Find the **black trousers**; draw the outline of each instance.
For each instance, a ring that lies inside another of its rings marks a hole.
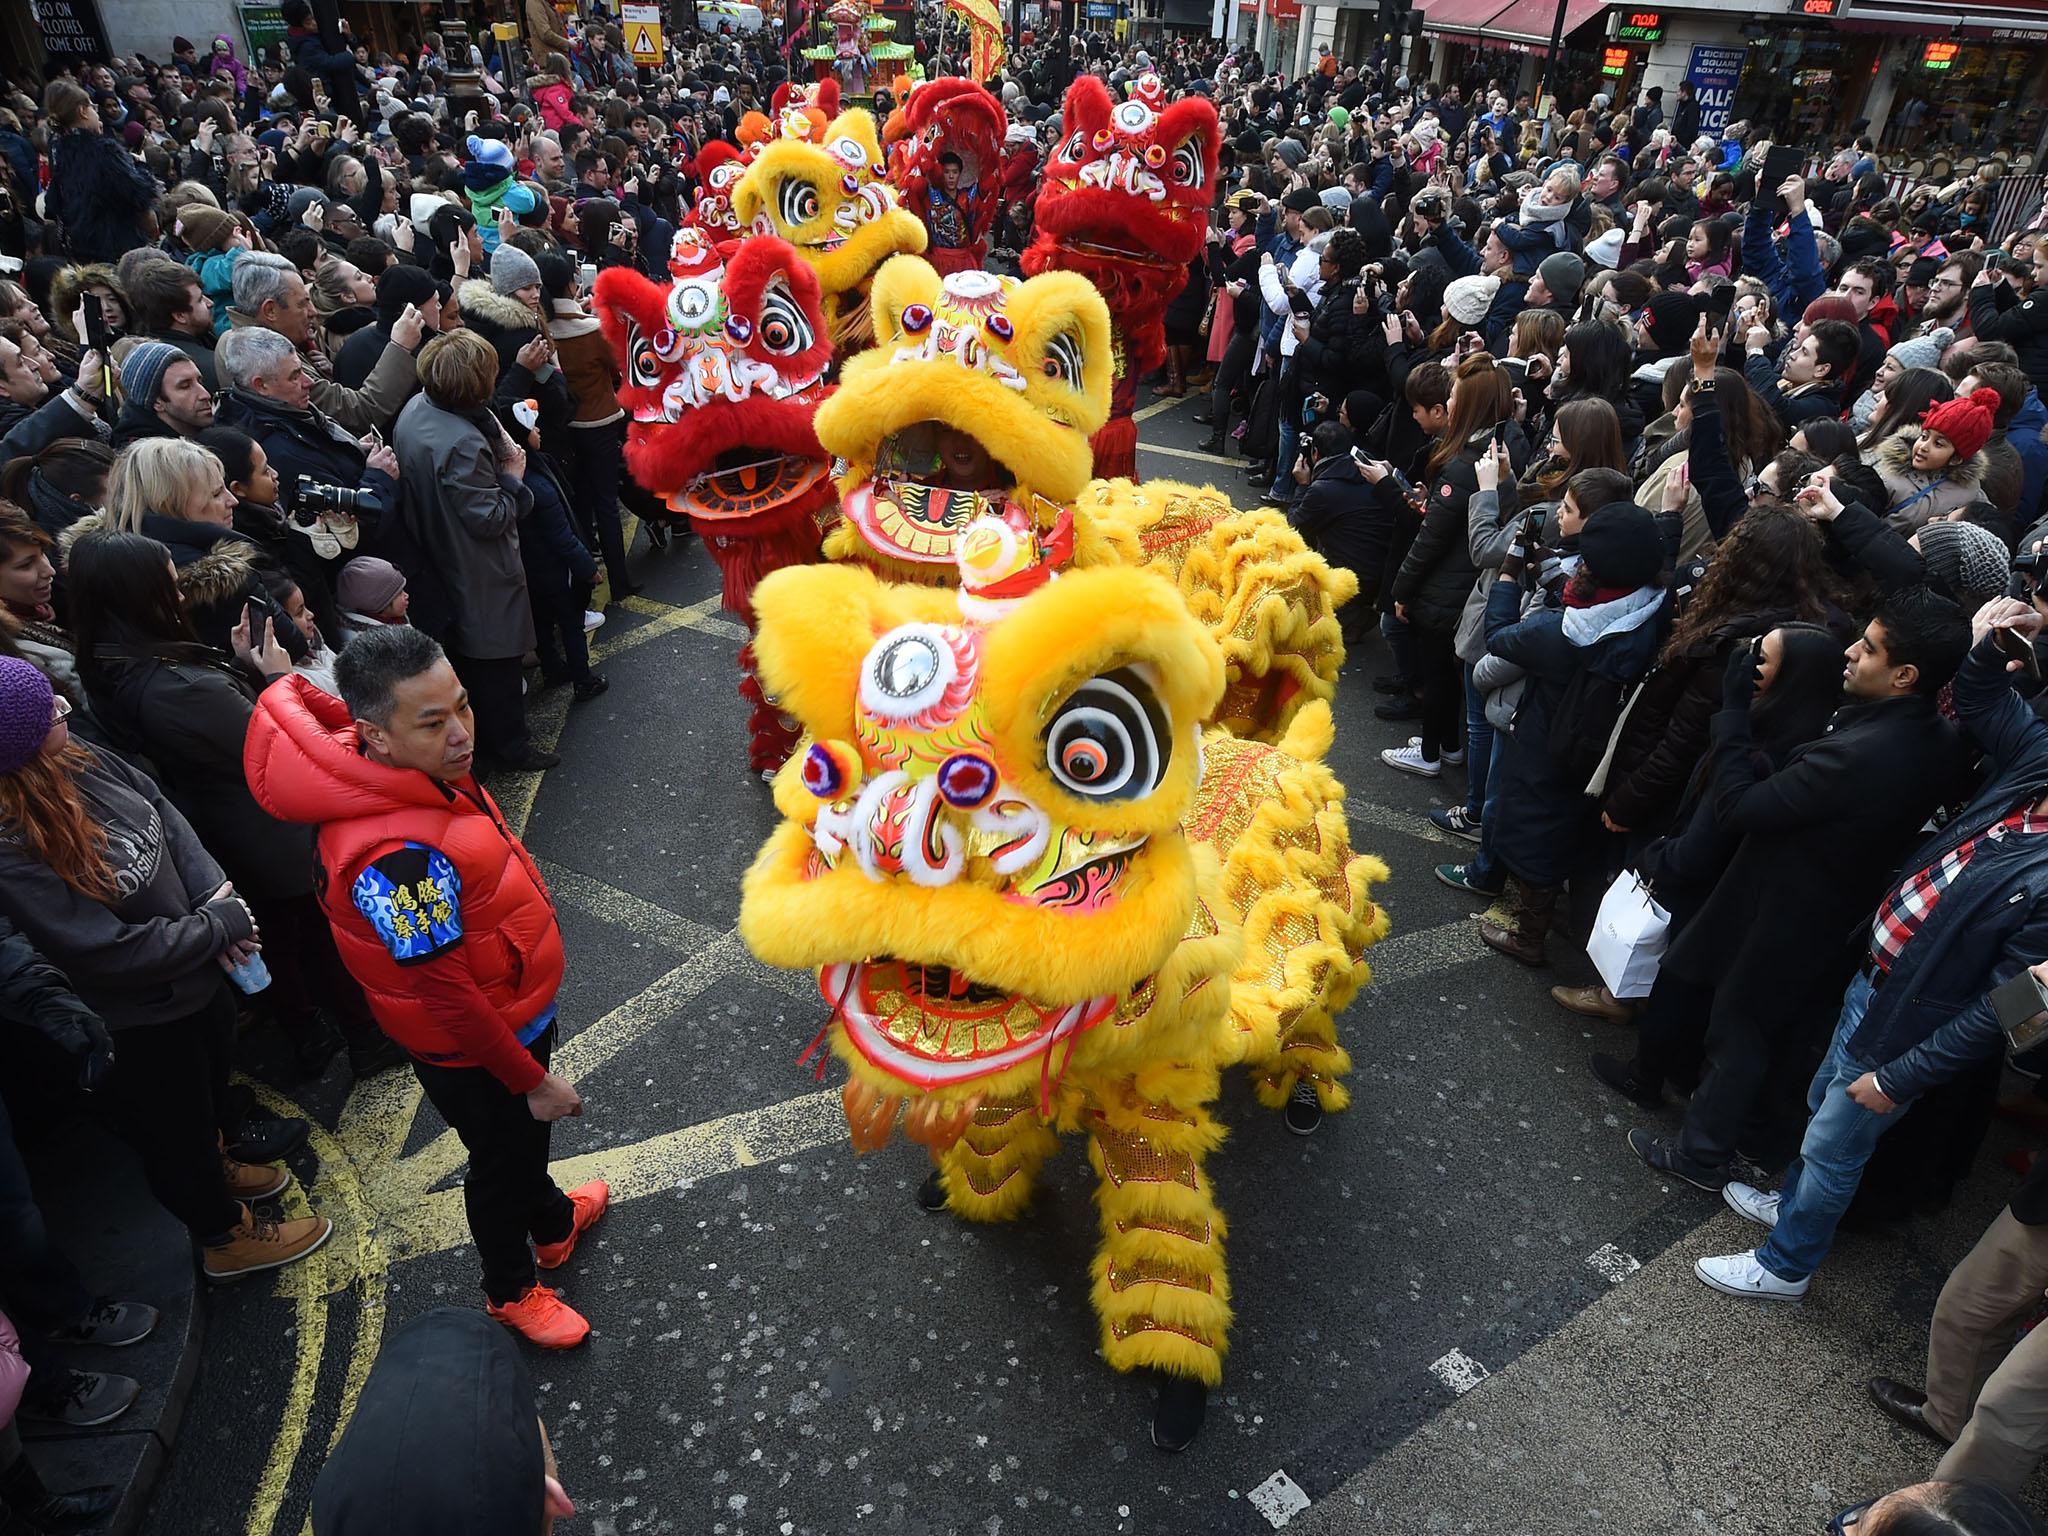
[[[1257,350],[1257,330],[1254,326],[1244,330],[1234,331],[1216,371],[1211,398],[1211,406],[1214,423],[1212,430],[1218,437],[1227,437],[1231,424],[1232,396],[1249,383],[1251,366]]]
[[[1703,1065],[1706,1035],[1712,1004],[1712,989],[1694,984],[1666,968],[1660,971],[1637,1022],[1636,1079],[1647,1086],[1669,1085],[1685,1094],[1698,1083]]]
[[[1442,750],[1457,748],[1459,722],[1463,712],[1463,668],[1455,652],[1455,633],[1414,625],[1414,655],[1418,669],[1422,714],[1420,723],[1421,753],[1426,760],[1438,761]]]
[[[1825,1003],[1768,1014],[1754,1006],[1754,999],[1721,992],[1715,996],[1705,1038],[1706,1069],[1688,1104],[1678,1146],[1685,1156],[1710,1166],[1723,1166],[1739,1149],[1753,1156],[1764,1156],[1758,1137],[1783,1113],[1791,1093],[1811,1081],[1812,1067],[1803,1072],[1795,1065],[1807,1030],[1799,1021],[1821,1018]]]
[[[572,682],[583,682],[590,677],[589,653],[584,618],[591,590],[579,582],[561,582],[546,590],[529,581],[529,599],[536,626],[536,650],[544,675],[552,681],[565,677]]]
[[[537,1280],[531,1244],[560,1242],[570,1234],[574,1207],[548,1173],[552,1124],[534,1120],[524,1096],[510,1092],[483,1068],[432,1065],[415,1061],[414,1068],[425,1094],[468,1151],[470,1166],[463,1185],[467,1219],[482,1263],[484,1291],[491,1302],[502,1305],[515,1301]],[[526,1049],[545,1069],[556,1040],[552,1025]]]
[[[375,1043],[381,1034],[360,987],[347,970],[335,946],[332,929],[316,898],[309,892],[295,897],[247,898],[263,937],[263,956],[272,977],[272,985],[254,996],[254,1006],[270,1015],[284,1031],[295,1036],[315,1029],[314,1012],[321,1007],[351,1046]]]
[[[580,518],[595,530],[612,591],[617,592],[629,585],[620,503],[626,425],[623,420],[609,426],[573,430],[575,451],[571,470]]]
[[[242,1221],[241,1206],[226,1192],[219,1147],[219,1104],[226,1090],[237,1011],[224,972],[209,1001],[193,1014],[166,1023],[121,1029],[114,1034],[116,1065],[110,1083],[87,1101],[98,1117],[139,1154],[152,1195],[203,1244],[221,1242]]]
[[[448,651],[448,658],[468,691],[474,714],[478,753],[497,759],[516,759],[525,756],[531,745],[525,714],[521,657],[479,659]]]
[[[0,1295],[20,1333],[24,1358],[36,1370],[53,1364],[41,1335],[78,1324],[92,1305],[93,1296],[67,1256],[51,1240],[13,1135],[4,1100],[0,1100]]]

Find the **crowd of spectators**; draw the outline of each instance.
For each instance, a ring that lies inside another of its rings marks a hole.
[[[1713,1191],[1770,1232],[1755,1251],[1700,1260],[1703,1282],[1744,1299],[1803,1296],[1842,1222],[1891,1222],[1944,1203],[1981,1142],[2010,1053],[1990,992],[2048,958],[2048,710],[2040,686],[2048,367],[2048,207],[1993,228],[1995,163],[1962,180],[1901,185],[1868,137],[1777,147],[1739,120],[1705,133],[1691,92],[1541,105],[1490,80],[1424,82],[1377,58],[1276,77],[1249,48],[1203,42],[1114,47],[1101,38],[1019,38],[992,87],[1008,112],[994,267],[1013,271],[1064,86],[1079,69],[1213,97],[1224,127],[1212,233],[1168,316],[1161,395],[1196,394],[1204,447],[1361,585],[1342,622],[1387,720],[1415,723],[1386,768],[1463,786],[1430,820],[1472,851],[1435,874],[1484,902],[1483,940],[1516,964],[1549,965],[1618,881],[1639,880],[1670,918],[1670,944],[1646,998],[1560,985],[1559,1006],[1635,1029],[1633,1051],[1593,1055],[1588,1069],[1635,1107],[1689,1096],[1678,1134],[1631,1133],[1651,1169]],[[228,1077],[246,1026],[278,1029],[302,1072],[398,1066],[316,900],[312,828],[275,818],[246,776],[243,745],[261,693],[290,677],[335,696],[355,636],[410,627],[440,641],[474,710],[477,770],[544,772],[559,761],[529,733],[527,706],[550,688],[600,697],[586,636],[633,586],[629,527],[659,550],[683,530],[622,477],[618,371],[585,306],[595,271],[624,264],[658,278],[699,188],[698,161],[787,77],[786,55],[761,35],[691,38],[660,69],[634,68],[602,10],[563,31],[552,6],[526,17],[527,47],[473,52],[478,97],[456,99],[439,34],[393,58],[317,27],[305,0],[285,0],[283,53],[244,60],[228,38],[0,86],[0,1079],[85,1104],[141,1153],[153,1193],[223,1280],[303,1259],[332,1228],[268,1214],[305,1125],[269,1116]],[[1955,1277],[1935,1317],[1926,1390],[1880,1378],[1876,1405],[1948,1446],[1933,1483],[1878,1500],[1857,1530],[2027,1530],[2010,1500],[2043,1454],[2048,1345],[1999,1350],[2048,1279],[2048,1174],[2035,1175]],[[20,1333],[0,1322],[0,1530],[68,1530],[111,1496],[44,1489],[11,1432],[10,1358],[33,1364],[20,1412],[80,1426],[112,1422],[140,1388],[80,1357],[148,1334],[152,1308],[97,1295],[44,1230],[0,1099],[0,1294]],[[931,204],[935,238],[952,251],[966,188],[952,171]],[[920,73],[961,73],[930,15],[914,31]],[[533,1491],[545,1519],[567,1503],[551,1472]]]

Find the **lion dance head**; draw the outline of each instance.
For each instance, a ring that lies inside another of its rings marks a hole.
[[[923,251],[927,237],[922,221],[899,205],[894,191],[883,178],[883,156],[872,115],[860,109],[843,112],[820,129],[815,110],[791,104],[780,112],[779,133],[766,141],[732,192],[732,207],[742,227],[787,241],[817,275],[832,342],[841,354],[869,340],[868,287],[881,264],[894,254]]]
[[[1024,281],[976,271],[941,276],[919,257],[901,256],[883,266],[871,292],[877,344],[844,365],[840,389],[820,411],[817,426],[825,451],[844,462],[842,522],[828,538],[828,555],[862,561],[899,580],[946,584],[956,580],[955,540],[971,519],[1013,503],[1046,528],[1079,496],[1091,473],[1089,438],[1107,417],[1110,382],[1109,319],[1101,298],[1082,277],[1058,272]]]
[[[1021,259],[1027,274],[1066,269],[1086,275],[1102,291],[1129,348],[1135,371],[1142,374],[1163,362],[1162,312],[1187,280],[1187,265],[1202,251],[1220,144],[1220,128],[1214,105],[1197,95],[1168,104],[1158,75],[1148,73],[1136,80],[1126,101],[1113,103],[1105,83],[1091,74],[1076,78],[1064,100],[1061,141],[1045,162],[1035,215],[1035,237]]]

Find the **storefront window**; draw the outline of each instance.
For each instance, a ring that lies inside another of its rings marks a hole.
[[[1895,97],[1886,136],[1887,143],[1909,150],[1942,148],[1980,153],[2002,148],[2030,148],[2039,140],[2048,88],[2034,51],[2016,44],[1917,40],[1892,50],[1885,61],[1894,74]]]

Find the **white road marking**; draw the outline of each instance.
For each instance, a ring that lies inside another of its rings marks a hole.
[[[1619,1284],[1641,1268],[1639,1261],[1612,1244],[1606,1244],[1586,1257],[1586,1264],[1613,1284]]]
[[[1429,1366],[1430,1373],[1457,1395],[1462,1396],[1487,1378],[1490,1373],[1484,1365],[1455,1348]]]
[[[1250,1492],[1248,1497],[1253,1506],[1264,1516],[1273,1528],[1278,1529],[1288,1524],[1294,1516],[1309,1508],[1311,1503],[1309,1496],[1282,1469],[1276,1471],[1264,1482]]]

